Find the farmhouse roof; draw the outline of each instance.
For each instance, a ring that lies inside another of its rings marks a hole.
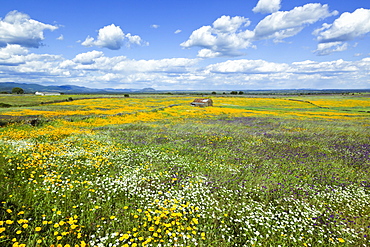
[[[197,98],[199,99],[194,99],[194,100],[191,104],[191,105],[196,106],[202,106],[200,107],[209,106],[213,106],[213,102],[212,99],[206,98],[208,99]]]
[[[192,102],[197,103],[206,103],[212,101],[211,99],[194,99],[194,101]]]

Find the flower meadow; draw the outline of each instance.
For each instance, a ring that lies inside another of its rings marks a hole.
[[[14,107],[2,111],[2,116],[11,118],[22,117],[22,121],[13,121],[0,127],[0,246],[51,246],[55,247],[84,246],[334,246],[370,246],[370,124],[368,111],[370,98],[363,96],[270,97],[213,97],[214,107],[198,108],[189,106],[194,96],[138,96],[128,98],[124,97],[84,99],[45,105]],[[39,119],[37,124],[30,125],[26,116]]]

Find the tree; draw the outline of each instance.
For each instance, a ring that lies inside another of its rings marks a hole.
[[[14,87],[12,90],[12,93],[15,94],[23,94],[24,92],[24,90],[23,89],[18,87]]]
[[[241,95],[245,93],[243,91],[239,91],[239,95]]]
[[[234,94],[235,95],[239,93],[236,91],[231,91],[230,94]]]

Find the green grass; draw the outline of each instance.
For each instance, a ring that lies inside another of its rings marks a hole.
[[[283,246],[370,246],[370,185],[369,172],[370,164],[370,121],[344,120],[299,120],[276,117],[244,117],[234,118],[223,116],[203,119],[190,118],[179,121],[170,118],[150,123],[136,123],[109,126],[92,131],[94,134],[70,134],[51,139],[42,136],[42,125],[34,127],[19,125],[4,126],[0,132],[40,129],[40,137],[12,140],[2,139],[0,145],[0,246],[12,246],[16,243],[31,246],[71,245],[110,246],[143,246],[176,246]],[[56,126],[55,131],[64,126]]]

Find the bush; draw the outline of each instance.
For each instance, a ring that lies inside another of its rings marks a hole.
[[[18,87],[14,87],[12,90],[12,93],[15,94],[23,94],[24,92],[24,90],[23,89]]]
[[[1,103],[0,101],[0,107],[7,108],[11,107],[12,105],[5,103]]]

